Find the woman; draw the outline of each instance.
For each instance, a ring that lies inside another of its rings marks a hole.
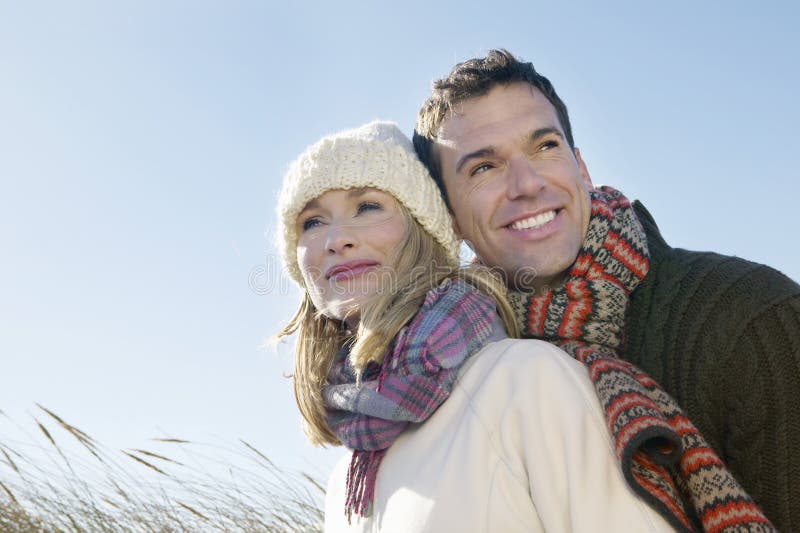
[[[481,267],[458,269],[458,245],[446,207],[407,139],[393,124],[377,122],[322,139],[297,158],[286,175],[278,206],[280,247],[287,272],[305,290],[299,311],[280,335],[298,333],[293,384],[308,439],[315,444],[343,444],[353,451],[333,470],[326,499],[326,531],[674,531],[665,520],[637,497],[627,485],[616,460],[600,407],[585,367],[554,346],[540,341],[508,339],[517,333],[502,283]]]

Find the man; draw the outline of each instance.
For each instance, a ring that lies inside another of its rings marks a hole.
[[[504,50],[455,65],[449,76],[438,81],[418,115],[413,144],[448,202],[457,231],[484,264],[498,269],[512,290],[521,327],[528,336],[544,337],[569,349],[577,338],[580,349],[611,354],[640,368],[673,397],[750,496],[779,530],[800,532],[800,286],[773,269],[736,258],[672,248],[664,241],[650,213],[637,201],[631,206],[618,191],[594,189],[588,170],[573,139],[567,109],[548,80]],[[604,342],[590,336],[597,323],[554,323],[550,311],[555,298],[564,298],[562,316],[587,316],[617,307],[602,324]],[[615,288],[608,293],[585,281],[609,278]],[[604,209],[627,217],[615,231],[612,218],[601,216]],[[677,484],[684,501],[689,493],[679,480]],[[646,377],[632,370],[634,377],[649,387]],[[581,300],[573,294],[581,287],[587,288]],[[598,270],[591,254],[608,268]],[[694,527],[709,517],[695,516]],[[614,398],[602,399],[609,410]]]

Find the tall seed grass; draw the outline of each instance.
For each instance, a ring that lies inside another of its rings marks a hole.
[[[152,439],[152,449],[110,450],[45,407],[39,406],[31,430],[26,430],[0,411],[0,533],[79,532],[310,532],[322,530],[324,488],[316,477],[279,468],[266,455],[243,439],[229,447],[213,446],[176,438]],[[9,438],[2,425],[12,426],[25,435],[22,440]]]

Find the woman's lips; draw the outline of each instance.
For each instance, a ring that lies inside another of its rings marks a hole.
[[[359,275],[368,270],[378,265],[378,262],[371,260],[357,260],[343,263],[333,266],[326,272],[325,277],[330,280],[335,281],[352,278]]]

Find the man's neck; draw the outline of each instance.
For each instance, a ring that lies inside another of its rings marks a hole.
[[[565,272],[555,276],[547,277],[537,277],[528,283],[524,283],[523,286],[515,286],[509,285],[509,289],[524,292],[540,293],[545,292],[563,287],[565,281],[567,277],[567,273]]]

